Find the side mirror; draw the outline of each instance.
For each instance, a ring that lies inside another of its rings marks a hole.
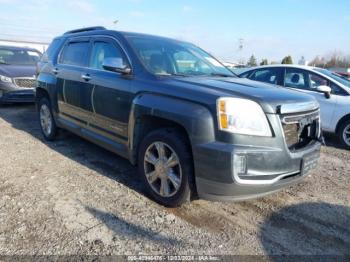
[[[119,58],[115,58],[111,57],[112,58],[105,58],[103,61],[102,65],[104,69],[110,71],[119,73],[124,74],[126,75],[131,73],[131,69],[123,63],[123,59]]]
[[[326,98],[330,99],[328,98],[330,98],[332,89],[328,86],[322,85],[320,87],[319,85],[316,89],[317,91],[325,94]]]

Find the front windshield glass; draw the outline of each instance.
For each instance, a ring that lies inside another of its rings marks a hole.
[[[17,65],[35,65],[39,60],[41,54],[39,52],[28,50],[22,49],[24,50],[16,49],[10,49],[0,48],[0,64]]]
[[[348,80],[342,77],[335,73],[325,69],[314,69],[317,71],[324,74],[325,75],[346,86],[346,87],[350,88],[350,80]]]
[[[191,76],[195,75],[202,76],[206,76],[210,75],[217,76],[227,76],[234,77],[235,75],[223,65],[210,55],[201,49],[191,44],[168,39],[137,37],[130,37],[130,43],[148,71],[156,75],[174,75]]]

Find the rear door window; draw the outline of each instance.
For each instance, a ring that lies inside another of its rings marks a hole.
[[[87,63],[89,52],[90,42],[86,41],[82,42],[71,42],[66,45],[63,51],[60,61],[60,63],[68,65],[79,66],[83,67],[87,65]]]

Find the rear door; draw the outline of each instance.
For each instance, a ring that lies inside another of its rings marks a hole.
[[[295,88],[313,96],[316,98],[320,105],[321,115],[321,121],[323,130],[328,130],[332,129],[332,121],[336,107],[338,96],[337,95],[333,95],[332,94],[330,98],[326,98],[325,94],[317,91],[317,87],[323,85],[330,86],[333,91],[333,87],[329,80],[317,74],[310,71],[305,70],[296,68],[286,68],[285,79],[285,87]]]
[[[88,59],[91,45],[89,37],[81,37],[69,40],[64,46],[61,52],[57,66],[53,69],[57,76],[58,84],[58,105],[60,116],[77,124],[84,127],[86,126],[92,114],[92,103],[86,101],[92,101],[85,98],[91,97],[92,87],[90,83],[90,77],[88,73]]]
[[[92,50],[89,64],[91,77],[91,84],[93,84],[92,99],[92,104],[94,115],[90,123],[90,129],[102,135],[114,140],[119,140],[119,142],[126,142],[128,135],[128,124],[131,107],[131,95],[130,91],[132,78],[129,76],[125,76],[119,73],[105,70],[102,65],[105,58],[123,58],[124,64],[130,66],[130,63],[125,53],[117,41],[108,37],[97,37],[92,40]]]

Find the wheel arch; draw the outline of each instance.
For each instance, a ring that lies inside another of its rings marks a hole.
[[[338,121],[336,128],[336,134],[338,134],[340,130],[338,130],[342,127],[341,126],[344,122],[345,121],[350,120],[350,114],[348,114],[344,116]]]
[[[136,97],[133,101],[129,124],[129,141],[130,159],[132,163],[136,163],[137,154],[139,145],[145,135],[149,132],[158,128],[175,128],[185,135],[191,147],[192,152],[195,145],[214,140],[214,120],[212,115],[208,109],[202,105],[176,98],[151,94],[143,94]]]
[[[41,87],[37,87],[39,88],[36,88],[36,96],[35,98],[37,106],[38,108],[38,104],[40,100],[44,97],[45,97],[50,100],[50,98],[49,94],[47,90]]]

